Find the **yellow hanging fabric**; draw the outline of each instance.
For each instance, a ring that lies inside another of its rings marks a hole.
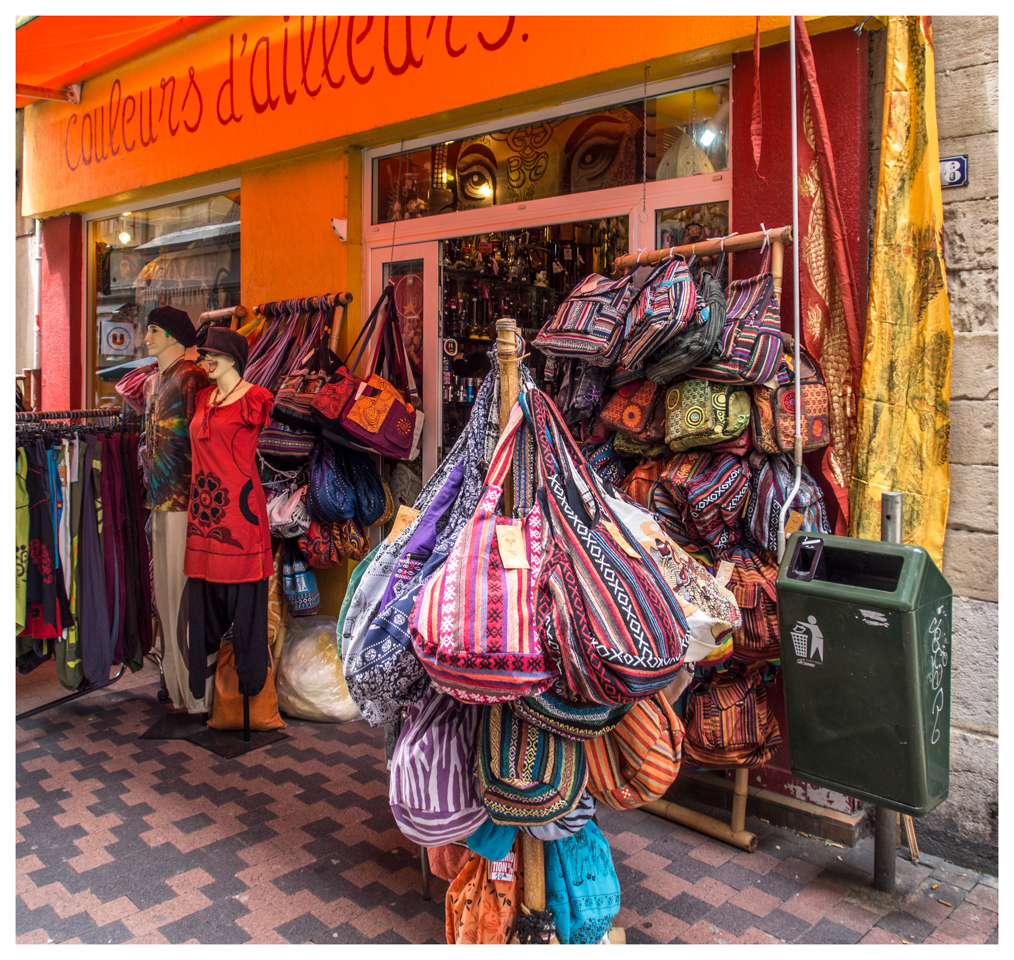
[[[884,113],[876,224],[850,501],[850,536],[880,539],[880,496],[884,490],[904,493],[904,542],[923,546],[941,566],[949,495],[948,445],[951,343],[952,339],[942,244],[942,214],[931,23],[930,17],[890,17],[888,27]]]

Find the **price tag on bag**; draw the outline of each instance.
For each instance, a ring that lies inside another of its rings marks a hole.
[[[413,521],[419,514],[419,510],[401,504],[395,517],[391,531],[387,538],[386,543],[390,545]]]
[[[512,849],[503,860],[495,861],[489,863],[489,876],[491,880],[498,880],[510,882],[514,880],[516,871],[516,853]]]
[[[530,565],[528,561],[521,526],[512,524],[498,524],[495,528],[498,546],[502,563],[505,569],[529,569]]]
[[[791,534],[800,529],[805,519],[803,515],[796,511],[792,510],[786,520],[785,529],[785,535],[787,539]]]
[[[716,579],[720,585],[726,586],[731,578],[734,568],[734,564],[727,560],[722,560],[719,564],[716,575]]]
[[[628,556],[637,559],[641,556],[637,551],[628,541],[621,532],[617,525],[610,521],[603,521],[603,525],[614,540]]]

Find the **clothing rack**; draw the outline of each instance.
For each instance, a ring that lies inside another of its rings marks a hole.
[[[121,417],[121,410],[113,408],[95,408],[91,409],[16,413],[16,423],[31,423],[59,419],[90,419],[106,417]]]
[[[653,266],[675,255],[684,256],[714,256],[722,252],[732,252],[762,248],[767,244],[772,245],[772,271],[780,288],[781,270],[781,256],[785,244],[792,242],[794,229],[790,226],[782,226],[745,234],[734,234],[719,238],[713,238],[697,243],[676,246],[617,257],[614,261],[614,272],[620,272],[636,266]]]
[[[262,316],[274,318],[285,313],[316,310],[333,307],[342,311],[336,322],[331,324],[328,345],[332,353],[337,353],[338,342],[346,310],[354,298],[351,292],[340,293],[330,293],[312,297],[288,299],[263,303],[255,307],[254,312]]]
[[[28,424],[52,420],[81,419],[93,419],[122,416],[119,410],[108,408],[94,408],[78,410],[48,411],[16,413],[16,424]],[[16,715],[16,722],[29,718],[52,708],[75,700],[84,695],[112,685],[122,677],[126,669],[126,664],[121,662],[117,671],[106,683],[94,685],[85,680],[81,689],[32,709]],[[161,672],[160,657],[153,651],[146,656],[158,658],[157,663]]]

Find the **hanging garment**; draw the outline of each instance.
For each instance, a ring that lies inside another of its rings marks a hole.
[[[81,578],[80,621],[79,633],[84,677],[94,685],[108,682],[112,651],[109,641],[109,613],[107,604],[101,535],[101,498],[97,483],[101,470],[101,449],[96,436],[88,436],[80,467],[82,478],[81,507],[81,522],[79,549]]]
[[[81,631],[80,614],[82,583],[81,558],[81,525],[83,480],[80,467],[86,455],[86,444],[76,437],[71,440],[66,474],[69,488],[68,506],[70,542],[70,583],[68,596],[71,614],[74,621],[64,632],[62,640],[56,643],[55,655],[58,680],[64,688],[75,692],[85,680],[81,650]]]
[[[189,425],[194,413],[198,393],[209,385],[209,381],[203,368],[182,357],[163,372],[153,374],[145,383],[145,433],[142,455],[148,507],[153,510],[183,511],[188,508],[191,474],[191,443]]]
[[[273,402],[271,392],[254,384],[235,402],[218,406],[211,403],[216,387],[199,393],[190,427],[193,467],[188,514],[185,572],[188,577],[198,577],[219,583],[240,583],[257,581],[272,576],[273,564],[265,494],[260,480],[256,458],[257,435],[268,419]]]
[[[265,684],[268,660],[267,619],[268,578],[242,583],[215,582],[193,576],[187,583],[189,618],[189,684],[191,695],[197,700],[205,692],[208,679],[207,666],[209,656],[218,651],[222,639],[231,626],[231,639],[240,694],[252,697],[259,693]]]
[[[29,559],[26,588],[27,614],[27,628],[31,636],[37,639],[51,639],[61,635],[59,589],[62,585],[62,576],[58,573],[53,506],[50,491],[51,482],[48,455],[41,441],[33,439],[27,447],[28,464],[26,481],[29,499]]]
[[[876,540],[880,538],[881,494],[889,490],[905,494],[905,543],[922,545],[941,567],[949,497],[948,441],[952,335],[942,242],[943,226],[935,97],[934,55],[926,17],[891,17],[888,23],[885,104],[875,238],[873,243],[868,317],[850,497],[849,536]]]
[[[72,567],[71,548],[71,498],[70,494],[71,476],[71,462],[76,455],[77,438],[63,438],[58,458],[58,473],[60,480],[61,506],[58,528],[57,543],[61,570],[64,580],[64,587],[69,598],[71,590]]]
[[[195,699],[190,693],[189,678],[189,664],[190,660],[188,636],[189,606],[185,591],[187,580],[184,571],[184,561],[188,518],[185,512],[156,510],[151,512],[152,530],[152,568],[155,600],[163,639],[163,672],[166,688],[176,709],[184,708],[191,714],[208,712],[211,703],[210,694],[212,679],[206,665],[205,674],[208,678],[204,696]]]
[[[580,832],[568,839],[549,842],[544,846],[546,907],[552,912],[558,938],[564,944],[596,944],[607,933],[620,907],[620,885],[612,860],[608,842],[593,821],[589,821]]]
[[[17,632],[23,630],[27,621],[26,599],[27,593],[27,577],[29,557],[29,507],[30,501],[27,486],[27,477],[28,467],[27,454],[24,448],[19,448],[16,453],[16,505],[15,528],[16,535],[15,546],[16,585],[15,622]]]
[[[140,669],[143,664],[144,655],[150,651],[152,642],[150,583],[148,576],[149,554],[144,531],[144,522],[148,513],[143,506],[143,494],[137,465],[137,435],[123,433],[120,440],[120,473],[121,485],[120,498],[124,513],[122,533],[125,556],[125,609],[126,613],[122,659],[133,672]]]
[[[119,663],[122,658],[122,639],[125,615],[123,599],[125,580],[123,547],[121,530],[124,518],[118,496],[119,463],[118,458],[118,436],[100,438],[102,449],[102,468],[100,474],[100,492],[102,503],[103,552],[105,572],[106,598],[110,624],[111,663]]]

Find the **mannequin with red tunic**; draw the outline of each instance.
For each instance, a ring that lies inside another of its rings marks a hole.
[[[231,626],[239,692],[249,698],[260,692],[266,680],[269,653],[267,635],[268,579],[274,572],[265,496],[257,470],[256,448],[259,432],[268,419],[274,401],[270,391],[241,379],[247,356],[247,340],[235,331],[211,326],[199,352],[213,386],[198,393],[190,430],[193,468],[189,503],[184,571],[189,579],[190,685],[192,692],[205,689],[207,656],[218,650],[222,638]]]

